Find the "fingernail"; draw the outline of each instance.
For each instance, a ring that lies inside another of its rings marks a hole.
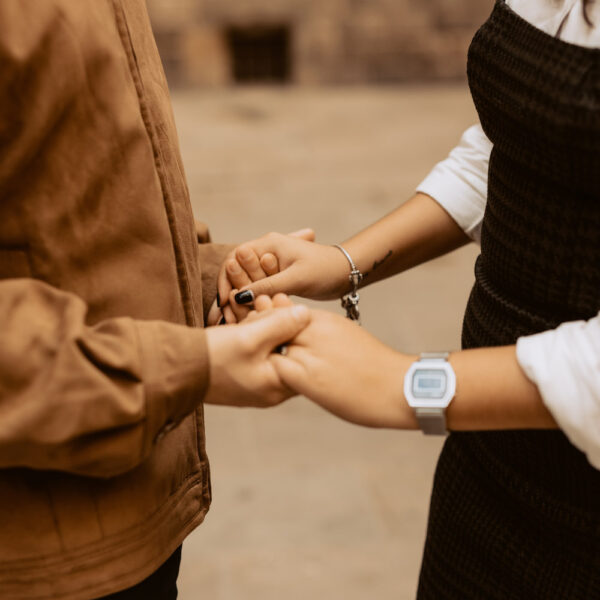
[[[236,294],[234,298],[237,304],[246,304],[251,303],[254,299],[254,293],[250,290],[246,290]]]
[[[224,316],[222,316],[218,323],[218,325],[224,325],[226,324],[226,320]]]
[[[220,308],[221,307],[220,300],[220,296],[219,292],[217,292],[216,297],[217,306]]]

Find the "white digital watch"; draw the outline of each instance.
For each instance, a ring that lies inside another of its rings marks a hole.
[[[442,435],[447,435],[445,410],[455,396],[456,388],[456,377],[453,369],[447,359],[450,353],[422,353],[420,359],[411,365],[404,379],[404,394],[407,402],[414,410],[420,428],[425,434]]]

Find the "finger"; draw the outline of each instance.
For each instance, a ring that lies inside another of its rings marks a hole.
[[[259,319],[268,318],[274,311],[279,309],[273,308],[262,311],[251,310],[245,320],[245,324],[246,323]]]
[[[257,296],[264,294],[271,297],[278,293],[293,293],[297,282],[294,276],[294,271],[292,267],[274,275],[265,278],[254,282],[249,285],[244,286],[240,292],[234,296],[235,303],[244,304],[252,303]]]
[[[262,267],[258,256],[254,250],[247,245],[242,245],[236,249],[236,259],[241,267],[252,281],[254,281],[265,278],[266,274]]]
[[[264,318],[268,318],[271,313],[275,310],[275,308],[265,309],[267,310],[261,311],[251,310],[245,320],[245,322],[248,322]]]
[[[232,288],[232,286],[229,280],[226,267],[226,262],[225,260],[219,271],[217,279],[217,296],[216,301],[218,306],[221,307],[226,305],[228,301],[229,294]]]
[[[226,263],[227,276],[233,288],[239,289],[253,282],[248,276],[237,260],[234,257],[233,259],[229,259]]]
[[[268,357],[281,381],[288,389],[292,390],[297,394],[301,394],[306,395],[306,379],[307,375],[306,370],[302,362],[296,358],[296,354],[293,358],[289,356],[293,349],[293,346],[289,346],[286,354],[273,353]]]
[[[255,320],[247,325],[247,330],[250,337],[261,347],[269,352],[277,346],[292,339],[303,329],[307,326],[310,320],[310,312],[306,306],[300,305],[295,305],[290,307],[274,310],[264,318]]]
[[[272,252],[267,252],[261,256],[260,260],[260,264],[263,270],[268,276],[273,275],[279,272],[279,264],[276,256]]]
[[[293,237],[297,237],[309,241],[314,242],[316,238],[314,230],[310,228],[305,228],[298,230],[288,234]]]
[[[252,309],[252,305],[243,305],[237,304],[234,300],[234,296],[238,291],[237,289],[233,289],[230,294],[228,306],[235,316],[236,321],[240,322],[244,320]]]
[[[273,307],[280,308],[294,305],[292,301],[287,295],[282,293],[278,293],[273,297],[272,301]]]
[[[233,324],[238,323],[237,318],[230,305],[228,304],[221,309],[226,323],[229,324]]]
[[[261,312],[272,309],[274,305],[274,303],[269,296],[263,295],[259,295],[254,302],[254,306],[257,312]]]
[[[248,314],[245,320],[247,322],[251,322],[264,316],[263,313],[257,312],[257,310],[251,310]]]
[[[207,316],[207,325],[210,326],[216,325],[222,317],[222,313],[221,310],[217,304],[217,301],[215,300],[212,305]]]

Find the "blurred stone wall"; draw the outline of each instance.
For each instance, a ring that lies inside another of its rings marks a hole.
[[[286,80],[292,83],[315,85],[321,84],[376,83],[459,79],[464,77],[467,48],[474,32],[491,11],[493,0],[147,0],[157,42],[170,82],[175,85],[222,86],[236,83],[235,55],[231,40],[231,31],[267,32],[271,28],[284,28],[289,38],[289,71]]]

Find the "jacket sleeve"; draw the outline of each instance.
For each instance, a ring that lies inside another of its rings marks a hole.
[[[173,427],[199,404],[208,385],[208,357],[204,330],[162,322],[117,318],[104,321],[92,327],[85,325],[86,305],[78,296],[60,291],[42,282],[29,279],[14,279],[0,281],[0,468],[22,467],[57,470],[97,477],[108,477],[130,470],[148,456],[160,433]]]

